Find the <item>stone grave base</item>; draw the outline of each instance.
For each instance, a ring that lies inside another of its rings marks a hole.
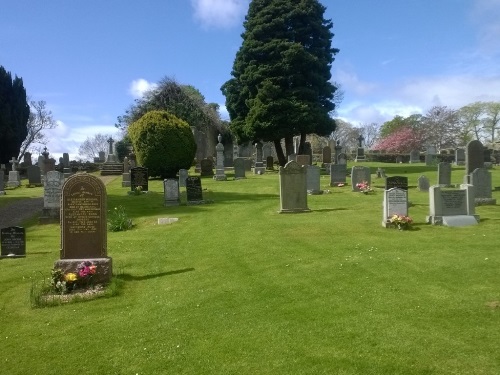
[[[475,198],[475,206],[490,205],[496,205],[496,199],[494,198]]]
[[[450,216],[427,216],[426,219],[427,222],[434,225],[442,225],[454,227],[467,226],[471,225],[475,225],[479,223],[480,219],[479,215],[452,215]]]
[[[319,195],[323,194],[323,190],[307,190],[307,193],[310,195]]]
[[[277,213],[298,213],[307,212],[311,212],[311,210],[307,208],[303,209],[282,209]]]
[[[214,180],[219,181],[225,181],[227,180],[227,176],[224,174],[222,175],[214,175],[213,178]]]
[[[259,175],[265,174],[266,168],[264,167],[254,167],[254,174]]]
[[[97,284],[106,284],[110,282],[112,277],[112,258],[108,257],[109,258],[99,258],[77,259],[61,259],[54,262],[54,269],[59,268],[65,273],[76,272],[78,266],[81,262],[88,261],[92,262],[96,267],[96,273],[93,277],[93,281]]]

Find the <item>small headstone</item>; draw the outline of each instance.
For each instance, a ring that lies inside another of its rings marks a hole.
[[[266,169],[269,170],[273,170],[274,168],[274,161],[273,156],[267,156],[266,159]]]
[[[303,154],[308,155],[309,157],[309,165],[311,165],[313,160],[313,156],[312,147],[310,142],[305,142],[304,145],[304,150]]]
[[[410,153],[410,164],[417,163],[421,162],[420,161],[420,154],[419,150],[412,150]]]
[[[465,174],[467,177],[477,168],[484,168],[484,148],[481,142],[477,140],[469,141],[466,147]]]
[[[390,177],[386,177],[385,182],[385,190],[389,190],[394,188],[398,188],[404,190],[408,190],[408,178],[405,176],[392,176]]]
[[[298,155],[297,154],[296,159],[297,164],[302,165],[306,165],[304,166],[310,165],[310,156],[308,155]]]
[[[234,159],[234,178],[237,179],[242,179],[246,178],[245,173],[246,168],[245,167],[245,159],[239,157]]]
[[[131,191],[135,191],[138,187],[140,187],[142,191],[148,191],[148,169],[143,167],[133,167],[135,168],[131,168],[130,173],[131,177],[131,181],[130,188],[131,186]]]
[[[248,158],[244,158],[244,167],[245,171],[251,172],[250,171],[252,170],[252,166],[253,162],[252,159]]]
[[[339,184],[346,184],[347,168],[345,164],[344,164],[330,164],[330,186],[336,186]]]
[[[46,174],[49,171],[55,171],[55,166],[56,160],[52,158],[48,159],[45,159],[44,162],[44,168]]]
[[[325,146],[322,150],[322,162],[326,164],[330,164],[332,161],[332,150],[329,146]]]
[[[255,144],[256,154],[256,159],[254,167],[254,174],[256,174],[260,175],[265,173],[265,169],[263,161],[263,145],[260,141]]]
[[[267,159],[270,156],[272,156],[272,147],[270,143],[265,143],[263,146],[262,153],[263,151],[263,159]]]
[[[44,170],[45,164],[45,160],[44,156],[40,155],[38,158],[38,160],[37,165],[39,166],[42,176],[46,175],[45,174],[45,168]]]
[[[438,165],[438,180],[437,184],[441,186],[451,186],[451,174],[452,170],[451,168],[451,164],[446,162],[440,162]]]
[[[387,227],[391,225],[390,218],[395,214],[404,216],[408,216],[408,193],[406,189],[396,187],[385,190],[384,196],[383,211],[383,215],[382,226]]]
[[[364,182],[371,186],[371,175],[370,168],[362,166],[353,166],[351,172],[351,185],[352,191],[356,191],[357,192],[361,190],[356,186],[356,184]]]
[[[69,168],[70,166],[69,154],[67,153],[63,153],[63,167],[65,168]]]
[[[461,226],[477,224],[479,221],[479,216],[475,214],[474,189],[472,185],[463,184],[460,189],[448,189],[435,185],[430,187],[429,192],[429,198],[430,202],[429,206],[430,214],[426,217],[427,222],[436,225]]]
[[[397,155],[399,156],[396,156],[396,163],[397,163],[399,164],[403,162],[403,159],[401,155]]]
[[[306,167],[300,165],[294,161],[289,161],[284,167],[280,167],[279,171],[280,191],[280,213],[303,212],[310,211],[307,205],[307,192],[306,171]]]
[[[430,187],[430,183],[429,180],[426,176],[422,175],[418,178],[417,184],[418,182],[418,189],[419,191],[428,192]]]
[[[177,206],[180,204],[180,200],[179,181],[176,179],[169,178],[164,180],[164,205],[167,206]]]
[[[28,184],[31,185],[40,186],[42,185],[41,180],[41,175],[40,168],[37,166],[31,165],[27,167],[28,180]]]
[[[206,158],[202,160],[201,159],[200,165],[201,169],[200,174],[202,176],[212,176],[214,175],[213,168],[213,162],[207,158]]]
[[[188,170],[184,169],[180,169],[178,173],[179,177],[179,187],[185,187],[186,185],[186,179],[188,176],[189,175]]]
[[[485,168],[476,168],[470,175],[470,182],[474,187],[475,201],[476,205],[496,205],[496,199],[492,198],[492,182],[491,173]]]
[[[292,161],[296,161],[297,159],[297,154],[293,153],[287,156],[289,157],[287,158],[288,162]]]
[[[98,154],[98,158],[99,162],[103,163],[104,161],[105,163],[105,151],[99,151]]]
[[[465,156],[465,150],[462,148],[457,148],[455,151],[455,164],[458,165],[464,165],[466,157]]]
[[[23,160],[24,166],[31,166],[32,164],[32,154],[29,152],[25,152],[23,156]]]
[[[0,237],[1,257],[26,257],[26,241],[25,228],[21,227],[12,226],[0,229]]]
[[[186,178],[186,186],[187,204],[196,204],[203,203],[202,186],[200,177],[196,176],[190,176]]]
[[[5,189],[4,191],[5,185],[5,178],[4,171],[2,170],[0,170],[0,195],[5,195]]]
[[[344,153],[340,153],[339,155],[338,153],[337,164],[341,164],[346,165],[347,163],[347,155]]]
[[[365,151],[363,147],[358,147],[357,149],[355,161],[357,162],[361,161],[365,161],[366,159],[365,155]]]
[[[308,165],[306,171],[307,189],[307,193],[312,195],[316,195],[324,193],[322,192],[320,185],[320,168],[317,166],[312,165]]]

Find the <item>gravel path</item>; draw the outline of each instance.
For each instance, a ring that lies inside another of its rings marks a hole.
[[[0,228],[20,225],[23,221],[41,213],[43,206],[43,197],[38,198],[29,198],[21,200],[0,208]],[[119,176],[99,176],[105,185]]]

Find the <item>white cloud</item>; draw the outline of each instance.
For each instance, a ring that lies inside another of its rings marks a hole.
[[[246,12],[249,1],[247,0],[190,0],[194,9],[194,16],[204,27],[227,28],[241,23],[242,19]]]
[[[365,95],[371,93],[377,89],[377,84],[370,82],[362,82],[359,78],[355,73],[351,72],[341,69],[339,69],[335,75],[335,80],[342,85],[342,90],[352,92],[359,95]]]
[[[134,79],[130,85],[129,90],[129,94],[130,94],[135,98],[142,98],[145,92],[149,91],[157,87],[157,83],[151,83],[146,80],[142,78],[136,80],[135,81]]]
[[[473,4],[472,18],[473,22],[477,24],[478,28],[478,38],[480,51],[487,56],[491,56],[500,53],[500,26],[498,21],[500,18],[500,0],[475,0]]]

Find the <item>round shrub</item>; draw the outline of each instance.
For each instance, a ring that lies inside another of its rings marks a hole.
[[[189,169],[196,153],[196,144],[190,126],[184,121],[166,111],[150,111],[129,126],[128,133],[134,147],[138,163],[147,168],[149,176],[155,176],[163,178],[171,177],[175,177],[179,169]]]

